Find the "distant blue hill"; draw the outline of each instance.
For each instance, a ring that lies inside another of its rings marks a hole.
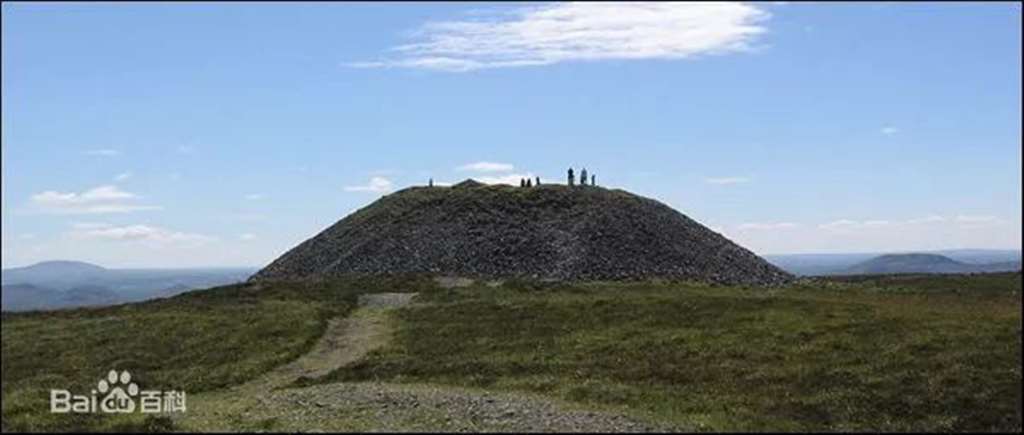
[[[953,261],[967,264],[963,266],[950,266],[947,270],[961,269],[969,272],[974,271],[1006,271],[1019,270],[1021,262],[1021,250],[956,249],[952,250],[926,251],[911,253],[906,252],[882,253],[791,254],[765,255],[765,259],[788,272],[805,276],[844,274],[852,273],[849,269],[860,263],[882,256],[894,254],[932,254],[942,256]],[[912,270],[904,269],[896,273],[912,273]],[[977,265],[982,267],[972,269],[969,265]],[[938,273],[959,273],[947,271]]]
[[[1020,270],[1020,263],[1005,262],[985,264],[977,264],[960,262],[945,256],[936,254],[890,254],[876,257],[854,265],[844,270],[841,274],[885,274],[908,273],[929,273],[944,274],[993,272]]]
[[[19,311],[29,309],[47,309],[107,305],[171,296],[186,291],[223,285],[244,281],[255,272],[257,268],[200,268],[178,269],[109,269],[89,263],[73,261],[47,261],[25,267],[11,268],[0,271],[2,290],[0,297],[3,311]]]

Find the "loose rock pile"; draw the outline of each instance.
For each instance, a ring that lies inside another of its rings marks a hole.
[[[544,185],[528,189],[508,186],[490,186],[464,182],[452,187],[412,187],[388,195],[350,215],[286,253],[252,277],[252,281],[325,278],[352,273],[382,274],[420,272],[469,277],[522,277],[565,280],[627,280],[656,278],[694,280],[725,284],[776,285],[790,281],[792,276],[715,232],[658,201],[621,191],[589,186]]]

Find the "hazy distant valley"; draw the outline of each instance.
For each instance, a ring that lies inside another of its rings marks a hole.
[[[15,311],[68,308],[84,306],[101,306],[173,296],[187,291],[241,282],[255,272],[256,268],[203,268],[181,269],[109,269],[88,263],[71,261],[48,261],[29,266],[2,270],[2,311]]]
[[[1021,269],[1021,250],[965,249],[934,251],[908,251],[904,253],[856,253],[763,255],[767,261],[793,274],[806,276],[903,273],[975,273],[1016,271]],[[909,256],[913,256],[911,261],[907,261]]]
[[[243,282],[256,272],[258,268],[129,269],[109,269],[88,263],[71,261],[48,261],[25,267],[2,269],[2,311],[16,311],[69,308],[85,306],[103,306],[173,296],[187,291]],[[786,271],[801,276],[912,273],[976,273],[1017,271],[1021,269],[1021,251],[1006,250],[961,249],[908,254],[862,253],[765,255],[765,259]]]

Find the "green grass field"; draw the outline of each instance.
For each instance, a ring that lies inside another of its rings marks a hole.
[[[304,353],[322,333],[328,318],[349,313],[359,293],[411,288],[428,281],[406,280],[360,280],[317,284],[258,286],[238,285],[188,293],[167,299],[102,308],[25,313],[4,313],[2,319],[2,425],[4,431],[131,431],[167,429],[167,422],[160,419],[113,418],[102,414],[50,414],[48,390],[58,388],[86,394],[110,369],[129,370],[135,382],[148,389],[175,390],[197,393],[237,384],[253,378]]]
[[[382,380],[535,392],[586,405],[648,415],[684,427],[713,431],[1021,431],[1021,275],[1013,273],[966,276],[870,277],[805,281],[786,288],[769,290],[666,283],[592,283],[567,286],[510,281],[501,287],[436,288],[428,279],[353,280],[303,285],[240,285],[190,293],[170,299],[109,308],[3,315],[3,430],[171,430],[167,421],[58,416],[48,413],[48,388],[88,389],[111,368],[131,370],[146,387],[207,391],[242,382],[304,353],[320,334],[328,317],[347,314],[360,291],[419,291],[421,304],[397,311],[397,334],[391,344],[315,382]]]
[[[907,431],[1018,430],[1021,353],[1019,275],[980,278],[1003,286],[961,294],[903,287],[892,293],[846,288],[842,291],[827,291],[809,286],[771,291],[662,284],[596,284],[565,287],[471,288],[432,292],[425,296],[435,304],[400,312],[401,329],[394,345],[331,375],[331,380],[384,380],[439,383],[541,392],[569,400],[618,406],[654,414],[685,426],[727,431],[856,430]]]

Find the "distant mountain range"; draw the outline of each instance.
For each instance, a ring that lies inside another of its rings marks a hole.
[[[2,293],[0,297],[3,311],[15,311],[109,305],[172,296],[189,290],[212,287],[244,281],[255,272],[256,268],[139,269],[108,269],[89,263],[73,261],[48,261],[25,267],[3,269],[0,275]]]
[[[984,264],[972,264],[957,261],[943,255],[931,254],[891,254],[879,256],[854,265],[844,270],[842,274],[882,274],[905,273],[974,273],[1012,271],[1020,269],[1020,262],[1004,262]]]
[[[16,311],[110,305],[173,296],[187,291],[235,283],[245,281],[256,272],[257,268],[127,269],[109,269],[89,263],[73,261],[48,261],[25,267],[3,269],[0,273],[2,311]],[[911,253],[886,254],[876,253],[766,255],[765,259],[788,272],[802,276],[830,275],[909,273],[968,273],[1014,271],[1021,271],[1021,251],[965,249]]]
[[[874,253],[764,255],[768,261],[791,273],[804,276],[888,273],[966,273],[1012,271],[1021,270],[1021,250],[1000,250],[962,249],[907,253]]]

